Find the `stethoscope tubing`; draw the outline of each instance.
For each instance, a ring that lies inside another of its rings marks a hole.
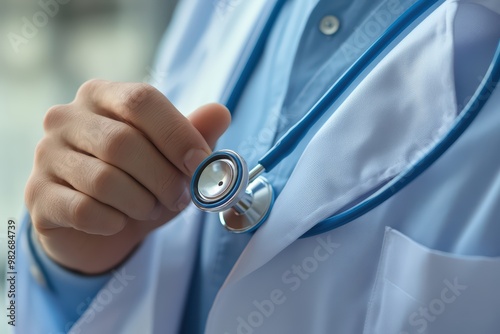
[[[233,75],[231,76],[221,97],[220,101],[225,101],[225,105],[232,114],[235,110],[245,88],[261,58],[273,27],[283,7],[287,0],[276,0],[273,5],[273,1],[268,1],[263,11],[270,14],[260,16],[260,19],[253,30],[257,33],[252,35],[238,58],[239,60],[232,71]]]
[[[444,154],[460,137],[472,123],[489,99],[500,80],[500,44],[499,42],[493,60],[484,78],[475,93],[459,116],[449,132],[421,159],[396,178],[370,197],[359,204],[343,212],[330,217],[317,224],[303,235],[300,238],[305,238],[324,233],[344,225],[360,217],[383,203],[408,185],[426,170]]]
[[[258,162],[257,166],[250,171],[249,179],[245,178],[250,183],[258,177],[261,173],[270,171],[293,151],[313,126],[367,69],[371,65],[386,51],[396,39],[422,16],[436,5],[445,0],[420,0],[403,13],[349,69],[325,93],[300,121],[288,130],[277,142]],[[358,218],[386,201],[409,184],[443,155],[471,124],[488,100],[500,78],[500,43],[492,63],[483,81],[467,105],[457,118],[450,131],[421,159],[369,197],[351,208],[321,221],[300,237],[305,238],[326,232],[344,225]],[[265,8],[269,15],[264,15],[258,23],[261,33],[251,39],[242,53],[249,57],[242,56],[236,66],[234,71],[238,76],[233,75],[229,82],[224,96],[228,95],[226,105],[231,112],[235,109],[245,87],[260,59],[271,30],[286,0],[278,0],[273,5],[271,1]],[[221,207],[226,208],[226,198],[210,203],[196,202],[200,199],[194,199],[198,207],[208,211]],[[198,181],[193,179],[191,186],[192,196]],[[234,189],[227,197],[237,197],[237,193]],[[258,221],[258,226],[267,218],[269,210],[262,219]],[[202,172],[199,166],[198,174]]]
[[[423,0],[416,3],[401,15],[376,41],[345,73],[318,101],[305,115],[305,116],[285,133],[277,142],[258,162],[264,168],[266,172],[270,171],[293,151],[311,128],[330,108],[342,95],[350,86],[377,58],[382,53],[387,49],[394,40],[423,14],[438,2],[443,0]]]

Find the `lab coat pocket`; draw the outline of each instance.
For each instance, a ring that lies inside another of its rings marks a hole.
[[[477,333],[482,334],[500,334],[500,258],[456,255],[426,248],[394,229],[386,228],[378,270],[369,305],[363,334],[412,334],[416,333],[463,334]]]

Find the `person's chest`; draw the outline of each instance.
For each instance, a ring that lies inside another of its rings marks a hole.
[[[278,302],[287,299],[294,305],[307,301],[308,305],[331,307],[331,320],[322,319],[319,323],[336,322],[338,330],[360,328],[359,320],[366,313],[371,290],[377,303],[388,297],[390,307],[380,306],[381,312],[369,314],[368,324],[386,326],[387,317],[398,308],[399,329],[415,330],[423,326],[418,315],[411,324],[408,320],[417,304],[402,297],[406,293],[418,298],[424,306],[446,281],[452,282],[456,275],[463,275],[473,286],[490,284],[464,274],[474,267],[483,272],[498,273],[498,263],[487,266],[465,257],[453,262],[454,254],[499,256],[500,249],[490,249],[496,240],[487,238],[495,231],[491,217],[496,213],[494,204],[482,208],[480,204],[463,206],[469,199],[494,191],[495,173],[490,161],[481,172],[480,186],[466,176],[478,171],[476,163],[459,159],[468,152],[467,144],[406,192],[339,231],[323,234],[324,239],[283,243],[283,239],[294,240],[314,224],[372,192],[419,156],[453,120],[456,109],[452,63],[454,55],[453,30],[453,21],[446,21],[446,15],[453,15],[451,8],[430,29],[441,31],[443,39],[431,41],[435,36],[430,31],[406,46],[407,50],[390,59],[350,91],[305,138],[298,150],[268,175],[279,195],[273,215],[253,239],[232,275],[241,274],[242,281],[222,293],[215,305],[209,327],[227,330],[246,327],[279,328],[293,314],[305,316],[303,308],[287,307],[285,314],[279,311],[279,303],[275,303],[272,317],[256,327],[251,324],[260,323],[253,297],[260,306],[276,289],[283,293]],[[330,36],[321,36],[318,19],[335,13],[328,11],[321,13],[312,5],[301,4],[290,8],[276,25],[267,48],[234,113],[232,126],[217,147],[234,149],[242,154],[251,166],[288,128],[293,125],[376,37],[376,31],[383,32],[389,10],[398,11],[394,1],[389,1],[365,17],[359,29],[348,31],[341,41],[341,30]],[[218,57],[237,44],[226,38],[211,58],[203,58],[213,53],[206,51],[194,56],[188,72],[180,72],[178,82],[183,90],[172,89],[181,109],[187,112],[199,104],[218,99],[230,74],[219,69],[234,63]],[[247,244],[230,238],[215,238],[220,232],[204,234],[202,243],[206,243],[202,267],[206,269],[206,277],[229,272],[237,256],[227,263],[223,254],[239,254]],[[316,248],[323,243],[334,239],[335,263],[315,259]],[[409,276],[429,271],[426,281],[391,276],[398,265]],[[205,218],[205,230],[220,230],[217,215],[210,215]],[[400,296],[378,281],[392,278],[398,287],[405,285]],[[229,309],[233,322],[222,321],[219,312]],[[332,299],[321,298],[322,293],[351,306],[344,309]],[[442,259],[436,259],[435,249],[450,252]],[[477,189],[475,194],[457,194],[461,189]],[[405,267],[411,259],[424,263],[414,267]],[[310,321],[300,321],[304,329],[314,327]],[[408,260],[393,257],[398,251],[406,255]],[[309,319],[322,310],[312,307]],[[453,173],[448,172],[456,163],[462,165]],[[302,329],[292,320],[290,330]],[[244,270],[248,268],[263,267],[259,272]],[[440,266],[450,267],[450,271],[435,270]],[[223,274],[215,286],[220,286],[225,278]],[[404,235],[418,240],[417,246]],[[418,242],[434,250],[423,250]],[[377,267],[378,258],[384,261]]]

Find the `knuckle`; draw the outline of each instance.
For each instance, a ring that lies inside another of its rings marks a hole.
[[[160,132],[162,135],[161,142],[166,146],[163,146],[167,148],[174,147],[182,147],[186,144],[184,142],[187,136],[188,130],[183,125],[182,121],[179,119],[172,119],[169,123],[167,128],[161,130]]]
[[[51,217],[48,217],[45,215],[39,210],[34,209],[29,212],[31,221],[32,224],[34,229],[38,234],[43,235],[47,235],[47,232],[51,231],[53,226],[50,220]]]
[[[45,183],[38,177],[31,175],[26,184],[24,195],[25,202],[28,209],[33,210],[34,210],[35,205],[34,204],[36,200],[40,195],[45,185]]]
[[[50,130],[61,126],[65,122],[69,115],[68,110],[68,105],[55,105],[48,109],[44,117],[43,122],[43,127],[46,132]]]
[[[174,183],[175,177],[171,175],[164,177],[158,185],[158,190],[160,194],[164,194],[170,192],[172,189]]]
[[[94,194],[100,194],[105,197],[109,192],[109,191],[113,186],[113,172],[111,167],[107,166],[101,166],[95,169],[97,170],[92,174],[94,174],[91,178],[91,192]]]
[[[35,148],[34,155],[34,162],[35,168],[41,164],[47,157],[50,150],[49,149],[49,145],[47,137],[43,137],[37,144]]]
[[[47,181],[41,177],[36,177],[32,176],[28,181],[25,190],[25,202],[28,209],[31,221],[35,229],[39,232],[44,230],[47,226],[50,221],[50,217],[46,217],[46,210],[43,209],[51,200],[46,193],[46,188],[50,185]]]
[[[30,210],[30,216],[32,224],[36,231],[40,233],[44,228],[44,223],[45,219],[40,213],[38,210]]]
[[[105,236],[111,236],[121,231],[124,227],[126,223],[126,215],[120,214],[112,219],[105,219],[106,213],[94,205],[94,200],[90,197],[76,196],[70,201],[69,208],[70,221],[73,228],[86,233],[97,234]]]
[[[133,84],[133,87],[125,91],[122,98],[120,102],[121,106],[122,112],[130,116],[133,116],[135,111],[148,100],[157,94],[157,90],[152,86],[148,84],[144,83]]]
[[[84,97],[92,95],[93,92],[100,87],[105,83],[105,81],[97,79],[91,79],[82,84],[78,90],[77,94],[77,98],[80,97]]]
[[[181,176],[174,174],[167,174],[158,184],[158,188],[157,190],[161,197],[165,198],[166,194],[170,200],[168,204],[169,208],[175,209],[176,202],[178,198],[184,190],[183,186],[184,184]]]
[[[105,152],[106,158],[112,161],[121,160],[121,157],[125,156],[128,149],[133,145],[135,136],[134,132],[131,128],[126,125],[119,125],[115,124],[111,126],[108,126],[105,130],[104,138]]]
[[[71,221],[75,229],[80,230],[85,230],[88,222],[89,214],[92,210],[91,205],[91,199],[87,197],[76,196],[70,201],[70,206],[69,213]]]

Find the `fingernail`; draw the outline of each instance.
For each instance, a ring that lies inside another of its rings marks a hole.
[[[159,219],[161,215],[163,209],[161,204],[157,200],[157,202],[153,210],[150,215],[150,219],[153,220]]]
[[[184,191],[179,199],[177,203],[177,207],[178,211],[181,211],[185,209],[190,203],[191,201],[191,197],[188,188],[185,188]]]
[[[201,149],[191,149],[186,155],[185,157],[184,164],[187,170],[189,171],[190,175],[193,175],[196,170],[201,163],[209,154],[203,150]]]

